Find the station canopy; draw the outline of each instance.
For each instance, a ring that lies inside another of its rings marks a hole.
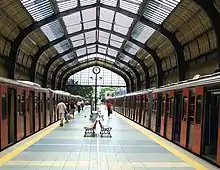
[[[102,60],[107,60],[113,62],[120,67],[125,67],[122,60],[136,69],[143,78],[144,76],[144,71],[140,66],[134,56],[139,52],[144,49],[146,41],[154,34],[155,30],[139,19],[142,17],[155,24],[162,24],[163,22],[178,4],[179,4],[180,0],[100,0],[20,0],[23,5],[27,10],[36,23],[47,19],[50,22],[40,27],[41,31],[45,34],[49,41],[53,42],[58,39],[65,36],[66,38],[53,46],[56,50],[58,54],[60,54],[72,48],[71,52],[61,57],[58,62],[55,62],[57,65],[62,62],[66,62],[74,58],[75,58],[74,62],[69,63],[64,67],[73,67],[74,65],[89,59],[98,57]],[[45,63],[46,57],[43,60],[41,57],[41,63]],[[52,17],[56,15],[58,17]]]

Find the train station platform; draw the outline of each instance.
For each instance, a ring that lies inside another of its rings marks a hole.
[[[75,116],[75,119],[64,125],[64,127],[60,127],[58,122],[15,145],[5,150],[0,153],[0,170],[9,170],[13,169],[20,170],[24,169],[27,170],[81,170],[137,170],[188,170],[196,169],[201,170],[214,170],[218,168],[195,156],[140,126],[118,114],[114,112],[109,119],[107,116],[107,111],[105,110],[105,106],[100,106],[101,111],[105,114],[104,124],[109,124],[112,128],[112,138],[104,137],[101,138],[99,134],[99,127],[96,128],[97,133],[97,137],[84,137],[84,126],[89,123],[90,106],[87,106],[83,111]]]

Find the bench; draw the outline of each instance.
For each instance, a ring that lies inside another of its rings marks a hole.
[[[95,132],[97,121],[93,122],[92,124],[88,125],[87,125],[84,127],[85,131],[84,137],[86,137],[88,133],[89,134],[93,136],[95,136]]]
[[[99,122],[101,129],[100,133],[101,137],[104,135],[109,135],[107,136],[112,137],[111,134],[112,127],[111,127],[108,125],[102,125],[102,124],[99,120]]]

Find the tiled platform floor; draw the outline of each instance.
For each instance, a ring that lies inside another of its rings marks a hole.
[[[31,146],[16,156],[0,168],[2,170],[14,169],[19,170],[23,169],[28,170],[38,169],[41,170],[45,169],[56,170],[108,170],[112,169],[117,170],[145,170],[143,169],[149,170],[153,169],[158,170],[191,170],[193,168],[182,160],[135,129],[126,122],[113,114],[109,120],[106,116],[104,123],[109,124],[113,127],[112,134],[112,138],[101,138],[99,135],[99,128],[97,128],[97,137],[83,137],[84,133],[84,126],[89,123],[89,118],[90,108],[86,107],[80,114],[76,115],[75,119],[64,125],[64,127],[58,127],[53,131]],[[106,115],[107,113],[104,106],[100,106],[102,111]]]

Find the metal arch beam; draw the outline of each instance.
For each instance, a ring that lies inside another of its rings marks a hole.
[[[99,64],[101,66],[114,72],[123,77],[126,83],[127,89],[133,88],[130,86],[129,88],[129,84],[132,85],[133,81],[133,79],[131,79],[131,76],[129,72],[125,71],[121,68],[117,68],[120,70],[122,70],[122,72],[116,71],[118,70],[107,66],[105,66],[105,62],[99,60],[99,62],[103,63],[103,65]],[[86,68],[97,65],[97,62],[93,63],[95,61],[93,60],[89,62],[88,63],[86,62],[84,62],[78,65],[86,64],[87,63],[87,65],[81,68],[79,68],[73,72],[77,72],[78,72]],[[70,71],[71,71],[72,68],[69,68],[66,70],[60,75],[58,84],[58,88],[61,88],[62,80],[63,79],[65,79],[65,75],[67,73]],[[66,76],[67,77],[66,81],[68,78],[72,73],[72,72],[70,73]],[[56,81],[57,80],[53,81],[52,80],[52,84],[54,84],[55,86]],[[130,80],[131,83],[129,83],[129,78]],[[65,84],[64,82],[63,80],[63,84]],[[121,73],[125,72],[124,73],[124,74]],[[127,81],[125,80],[127,79]],[[127,75],[127,78],[126,77]]]
[[[8,62],[7,63],[9,69],[10,67],[11,72],[9,72],[8,77],[13,79],[14,77],[14,73],[15,69],[17,52],[21,43],[27,35],[36,29],[39,28],[44,25],[54,21],[60,18],[71,14],[79,11],[84,10],[91,8],[97,7],[97,6],[111,10],[116,11],[125,15],[129,17],[134,18],[138,21],[142,19],[143,24],[147,25],[157,30],[158,32],[165,33],[164,35],[172,42],[170,43],[176,43],[178,44],[173,44],[175,49],[176,49],[177,54],[178,64],[180,63],[184,64],[185,63],[183,52],[178,51],[182,48],[175,48],[181,46],[180,42],[177,39],[174,34],[173,34],[166,29],[161,25],[159,25],[149,20],[144,18],[143,16],[139,16],[123,9],[119,8],[113,7],[99,3],[100,4],[96,4],[84,6],[84,7],[79,6],[73,9],[58,13],[51,16],[38,22],[34,23],[22,30],[16,38],[12,44]],[[179,62],[181,56],[184,61],[184,62]],[[184,70],[184,68],[180,69],[178,70]],[[158,73],[160,72],[159,70]]]
[[[214,5],[214,0],[193,0],[200,6],[201,6],[204,11],[205,11],[212,23],[212,25],[216,35],[217,49],[217,56],[218,66],[219,66],[217,71],[220,71],[220,14],[217,10]]]
[[[49,48],[59,43],[68,38],[72,38],[70,37],[77,35],[81,33],[85,33],[91,31],[96,30],[96,28],[92,28],[85,31],[81,31],[71,34],[64,36],[53,41],[40,48],[35,55],[35,56],[32,61],[31,66],[30,73],[29,71],[30,80],[34,82],[35,81],[35,77],[36,69],[37,62],[43,52]],[[146,88],[148,88],[150,87],[149,82],[148,80],[150,79],[149,74],[148,68],[147,67],[143,61],[139,58],[129,53],[124,50],[119,49],[119,48],[108,45],[108,46],[117,51],[121,53],[123,53],[140,64],[144,71],[145,75],[146,84]],[[92,44],[88,44],[78,47],[76,47],[75,50],[91,45],[98,44],[96,43],[90,43]],[[99,43],[100,45],[107,46],[106,44],[103,44]],[[105,30],[104,28],[103,31]]]
[[[56,80],[56,77],[60,69],[66,65],[71,63],[75,61],[75,58],[69,60],[68,61],[63,63],[57,67],[53,74],[52,78],[52,82]],[[134,72],[137,82],[137,87],[136,87],[138,91],[140,88],[140,76],[136,69],[131,66],[132,65],[127,65],[127,67],[128,67]],[[127,64],[126,62],[122,60],[119,60],[117,61],[125,65]],[[114,57],[109,55],[104,54],[110,58],[114,59]],[[82,58],[88,55],[83,55],[79,57]],[[98,53],[103,55],[103,53],[99,53],[98,51]],[[95,53],[97,52],[93,53],[93,54],[97,54]],[[76,67],[75,65],[74,67]]]
[[[127,90],[128,94],[129,92],[133,92],[134,90],[132,86],[132,82],[131,79],[129,84],[129,78],[125,76],[127,75],[121,74],[116,70],[113,69],[109,67],[107,67],[103,65],[98,64],[99,65],[102,67],[107,69],[113,72],[114,72],[119,75],[124,79],[126,83]],[[82,67],[84,68],[79,69],[76,71],[70,72],[68,75],[63,78],[63,77],[59,78],[58,87],[58,89],[64,89],[65,86],[68,79],[71,75],[76,73],[86,68],[87,67]],[[89,66],[93,66],[97,65],[97,64],[92,64]],[[62,84],[62,79],[63,79],[63,83]]]
[[[133,71],[137,80],[137,89],[140,89],[140,76],[136,69],[126,62],[120,59],[118,59],[118,63],[119,62],[123,64],[129,68]],[[51,63],[52,62],[48,62],[48,64],[46,66],[43,77],[43,86],[45,87],[47,86],[48,74],[50,67],[51,66],[53,62]],[[112,59],[114,59],[116,58],[110,55],[99,52],[93,52],[95,53],[86,54],[79,57],[78,59],[81,58],[85,57],[89,55],[98,54],[96,53],[103,55],[104,55]],[[67,53],[71,52],[71,50],[66,50],[68,51],[63,52],[61,57]],[[76,58],[72,58],[74,59],[70,59],[71,61],[72,62],[76,60]],[[55,70],[56,74],[60,71],[58,69],[57,73]],[[61,70],[61,66],[57,66],[60,68]]]

